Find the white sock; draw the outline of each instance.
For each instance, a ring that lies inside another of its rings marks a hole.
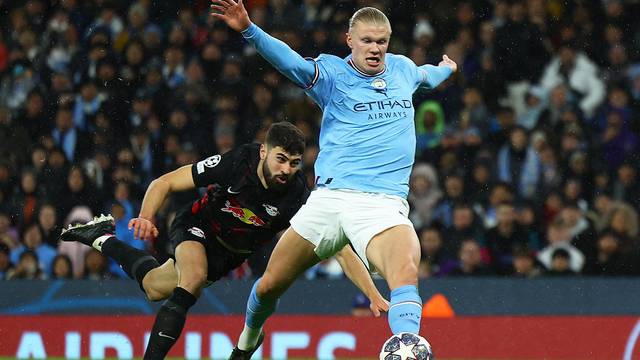
[[[238,343],[238,348],[245,351],[252,350],[255,346],[257,342],[262,329],[263,328],[254,329],[249,327],[245,324],[242,332],[239,338]]]
[[[105,241],[114,236],[115,235],[109,234],[107,235],[105,235],[101,236],[94,240],[92,247],[101,252],[102,252],[102,245],[103,245]]]

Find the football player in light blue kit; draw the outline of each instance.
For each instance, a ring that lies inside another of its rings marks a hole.
[[[342,265],[346,256],[358,256],[364,266],[347,266],[345,272],[370,298],[375,312],[386,309],[385,300],[381,299],[366,269],[378,271],[386,280],[391,290],[388,320],[392,333],[406,332],[419,333],[422,302],[417,289],[420,248],[416,232],[407,217],[409,209],[406,201],[409,178],[414,160],[416,144],[412,95],[419,86],[434,88],[456,71],[457,65],[445,55],[438,66],[427,65],[417,66],[407,57],[387,53],[392,27],[383,12],[371,7],[361,8],[350,19],[347,43],[352,51],[346,58],[323,54],[315,59],[304,59],[284,43],[272,37],[251,22],[241,0],[212,0],[212,15],[243,35],[267,61],[292,81],[303,88],[323,110],[320,138],[320,150],[315,166],[317,188],[290,222],[291,226],[281,238],[271,256],[265,274],[255,283],[248,301],[245,326],[231,359],[248,359],[263,340],[262,325],[274,311],[279,297],[301,273],[321,260],[337,254]]]

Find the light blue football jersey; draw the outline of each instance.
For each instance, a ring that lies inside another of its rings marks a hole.
[[[386,53],[384,71],[377,75],[367,75],[356,69],[351,62],[351,56],[344,58],[323,54],[315,59],[304,59],[283,42],[267,34],[254,23],[241,33],[251,43],[256,47],[257,51],[279,71],[304,89],[324,111],[320,133],[320,151],[315,166],[316,184],[335,189],[348,189],[407,197],[410,173],[414,160],[416,144],[412,95],[418,86],[436,87],[451,74],[451,68],[429,65],[416,66],[408,57]]]
[[[421,70],[409,59],[400,55],[386,54],[385,70],[378,75],[366,75],[353,66],[349,57],[343,59],[332,55],[323,54],[316,58],[317,70],[313,86],[306,91],[323,110],[323,115],[319,139],[320,151],[315,166],[316,181],[319,186],[348,189],[407,197],[410,173],[414,162],[416,143],[412,94],[423,81]]]

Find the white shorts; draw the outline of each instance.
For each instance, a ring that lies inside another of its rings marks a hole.
[[[334,255],[350,242],[359,257],[370,271],[376,271],[369,264],[366,255],[366,250],[369,242],[376,235],[389,228],[399,225],[408,225],[414,227],[408,218],[409,206],[406,200],[396,196],[341,189],[331,189],[320,187],[313,191],[307,201],[290,221],[291,227],[301,236],[315,245],[315,252],[322,260]]]

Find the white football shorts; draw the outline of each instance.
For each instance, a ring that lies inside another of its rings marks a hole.
[[[367,246],[373,237],[387,229],[399,225],[408,225],[414,227],[408,218],[409,206],[406,200],[397,196],[342,189],[329,189],[325,187],[319,187],[312,191],[307,201],[290,221],[291,227],[304,238],[314,244],[316,253],[322,260],[334,255],[350,242],[359,257],[370,271],[376,271],[369,264],[366,255]]]

